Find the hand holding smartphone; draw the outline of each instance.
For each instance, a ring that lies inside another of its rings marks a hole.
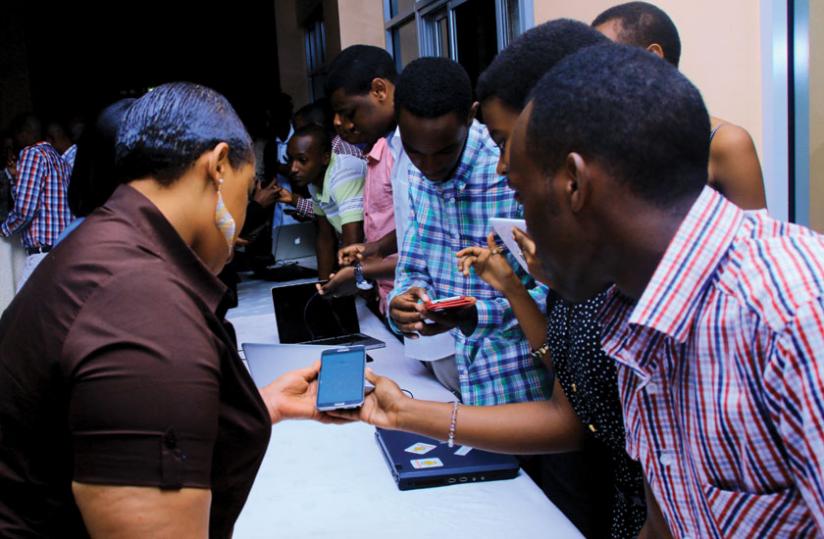
[[[362,406],[364,401],[366,352],[364,346],[352,346],[323,351],[321,358],[321,366],[318,378],[318,390],[316,407],[320,411],[325,411],[356,408]]]
[[[452,297],[444,298],[436,300],[432,300],[424,303],[425,308],[429,311],[437,312],[466,307],[470,306],[474,304],[474,298],[465,296],[454,296]]]

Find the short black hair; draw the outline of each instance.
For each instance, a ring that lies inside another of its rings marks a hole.
[[[593,28],[613,20],[619,20],[621,24],[619,39],[621,43],[639,46],[645,48],[654,43],[658,44],[662,47],[665,60],[678,68],[681,52],[681,44],[677,28],[671,19],[663,10],[647,2],[636,1],[618,5],[608,9],[596,17],[592,24]]]
[[[308,124],[295,131],[291,137],[295,139],[307,136],[314,138],[316,142],[321,143],[321,150],[324,152],[331,152],[331,140],[328,132],[323,127],[313,124]]]
[[[352,45],[340,52],[334,59],[328,69],[325,86],[325,94],[330,97],[336,90],[342,88],[347,95],[362,95],[368,92],[371,87],[372,80],[376,78],[383,78],[394,84],[398,75],[394,61],[387,51],[379,47],[367,45]]]
[[[476,88],[476,96],[480,103],[492,97],[496,97],[515,111],[521,111],[525,106],[530,91],[541,77],[563,58],[585,47],[608,41],[606,37],[582,22],[569,19],[558,19],[544,23],[529,30],[516,39],[498,55],[480,76]]]
[[[161,85],[139,98],[130,106],[118,128],[116,146],[116,165],[118,173],[125,181],[150,176],[163,184],[171,184],[177,179],[204,153],[223,141],[229,145],[229,159],[231,166],[237,168],[247,163],[253,163],[255,159],[251,139],[239,117],[227,99],[217,92],[207,87],[191,83],[178,82]]]
[[[561,167],[569,153],[575,152],[603,167],[640,197],[660,206],[680,197],[699,192],[706,183],[709,152],[710,123],[708,113],[700,93],[690,81],[675,68],[637,47],[609,44],[585,48],[563,60],[538,82],[530,98],[533,107],[527,128],[526,139],[528,155],[548,174],[553,174]]]
[[[395,112],[397,116],[403,108],[417,117],[435,118],[452,112],[462,119],[467,118],[472,105],[472,86],[466,70],[458,63],[442,57],[423,57],[409,63],[399,77],[394,96]]]

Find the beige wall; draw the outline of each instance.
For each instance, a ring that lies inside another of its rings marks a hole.
[[[296,0],[275,0],[277,41],[278,47],[278,57],[281,87],[282,91],[292,96],[295,110],[306,103],[309,97],[309,91],[305,58],[304,35],[304,29],[297,24]]]
[[[342,49],[354,44],[365,44],[377,46],[382,48],[386,46],[386,42],[384,26],[383,5],[382,0],[338,0],[338,17],[340,25],[340,45]]]
[[[298,23],[299,18],[309,8],[322,4],[326,36],[326,54],[327,62],[333,58],[341,49],[353,44],[368,44],[385,47],[385,38],[382,0],[275,0],[279,67],[282,90],[293,97],[293,101],[296,109],[309,102],[309,92],[305,57],[304,30]]]
[[[752,0],[651,0],[671,17],[678,29],[682,43],[680,68],[701,91],[711,114],[740,125],[747,129],[753,137],[760,155],[762,155],[762,123],[760,2]],[[536,24],[560,17],[579,19],[589,24],[600,12],[621,2],[617,0],[534,0],[534,15]]]
[[[824,232],[824,2],[814,0],[809,3],[810,55],[809,67],[810,125],[810,204],[809,211],[810,225],[820,232]]]

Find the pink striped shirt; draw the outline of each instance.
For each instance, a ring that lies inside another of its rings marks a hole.
[[[803,537],[824,535],[824,238],[803,227],[773,220],[764,212],[745,212],[706,187],[681,225],[638,303],[633,303],[613,289],[602,313],[604,351],[616,360],[627,435],[627,452],[642,464],[647,479],[674,535],[681,538],[752,537]]]
[[[380,138],[373,146],[371,150],[367,155],[367,169],[364,190],[364,234],[366,242],[376,242],[396,228],[393,200],[393,192],[391,178],[391,173],[394,161],[392,154],[385,138]],[[386,311],[386,298],[393,289],[395,282],[391,279],[377,279],[381,313]]]

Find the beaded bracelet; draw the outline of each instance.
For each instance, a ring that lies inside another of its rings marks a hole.
[[[538,348],[530,353],[530,358],[536,360],[542,359],[549,349],[549,343],[547,340],[543,345]]]
[[[460,406],[460,402],[454,400],[453,407],[451,416],[451,420],[448,437],[448,447],[451,448],[454,446],[454,441],[456,430],[457,417],[458,407]]]

